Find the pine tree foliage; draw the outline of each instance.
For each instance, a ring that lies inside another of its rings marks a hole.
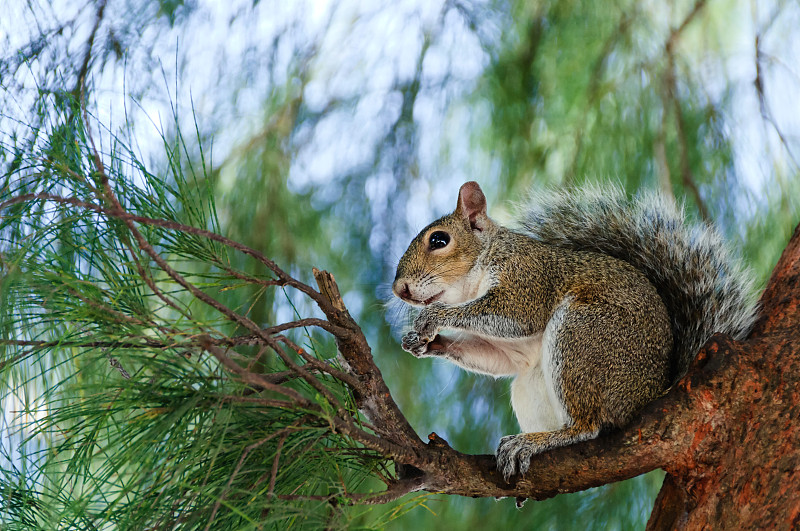
[[[345,416],[355,430],[366,430],[341,379],[332,343],[313,329],[325,321],[310,316],[263,331],[248,318],[253,308],[264,303],[264,292],[301,287],[260,254],[221,237],[205,168],[186,163],[182,135],[163,141],[170,161],[166,174],[152,174],[121,139],[107,134],[108,149],[100,151],[85,120],[62,114],[52,126],[39,132],[41,150],[27,154],[5,178],[2,199],[2,352],[0,366],[6,428],[14,440],[34,443],[41,449],[28,455],[12,455],[4,444],[3,496],[12,501],[0,517],[9,528],[123,529],[164,528],[244,529],[283,526],[318,528],[337,523],[356,492],[364,493],[370,476],[391,476],[386,460],[336,428],[334,419]],[[252,275],[232,266],[231,256],[238,253],[262,261],[262,275]],[[294,297],[281,294],[288,305]]]

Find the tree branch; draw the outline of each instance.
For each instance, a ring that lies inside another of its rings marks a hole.
[[[121,208],[109,208],[75,198],[60,196],[42,192],[44,193],[31,193],[18,195],[0,203],[0,212],[12,205],[34,200],[44,200],[62,204],[67,204],[102,214],[125,221],[129,221],[178,231],[203,237],[222,244],[254,258],[271,270],[278,277],[274,285],[292,287],[307,295],[319,305],[329,304],[328,300],[310,287],[303,283],[296,280],[284,271],[273,261],[269,259],[260,252],[240,243],[210,231],[186,225],[171,220],[156,219],[129,213]]]
[[[529,472],[508,482],[498,473],[493,455],[466,455],[455,450],[434,433],[425,445],[392,399],[362,331],[348,313],[332,274],[314,269],[319,292],[309,287],[303,292],[313,293],[326,319],[309,318],[261,329],[246,316],[238,314],[192,284],[169,265],[134,226],[135,221],[193,233],[245,251],[240,245],[208,232],[175,223],[145,218],[124,211],[106,184],[106,192],[112,199],[112,208],[46,194],[27,194],[0,204],[0,208],[25,200],[52,200],[103,213],[123,220],[142,251],[188,293],[220,312],[231,322],[248,329],[250,335],[221,338],[202,333],[181,344],[202,348],[213,355],[230,376],[255,388],[282,395],[285,399],[225,396],[219,398],[307,412],[328,422],[333,430],[396,463],[397,478],[383,477],[388,489],[378,494],[348,493],[353,503],[383,503],[417,490],[460,495],[542,499],[625,479],[662,467],[671,479],[659,500],[665,506],[654,512],[654,525],[662,525],[676,514],[684,514],[696,501],[684,495],[727,456],[722,453],[748,423],[741,420],[741,388],[762,383],[759,363],[778,363],[786,349],[794,349],[787,331],[797,327],[800,309],[800,226],[794,233],[762,297],[762,315],[747,342],[736,342],[725,336],[715,336],[705,345],[689,371],[664,397],[648,405],[629,427],[606,432],[596,439],[554,450],[532,457]],[[273,335],[286,329],[309,325],[318,326],[336,337],[342,371],[310,355],[287,337]],[[228,355],[230,346],[253,343],[273,349],[290,370],[264,376],[238,364]],[[320,382],[319,373],[327,373],[350,387],[357,406],[371,424],[368,429]],[[303,379],[333,407],[327,411],[295,389],[280,384],[295,376]],[[16,342],[12,344],[37,348],[65,346],[67,342]],[[155,347],[154,339],[115,345],[128,348]],[[286,285],[301,285],[275,266]],[[281,345],[293,351],[305,362],[299,365]],[[111,346],[89,342],[77,346]]]

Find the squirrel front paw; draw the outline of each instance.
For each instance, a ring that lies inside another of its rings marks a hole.
[[[403,349],[418,358],[427,357],[429,340],[421,337],[419,333],[413,330],[405,334],[402,339],[401,345]]]
[[[507,481],[514,475],[518,473],[523,474],[527,471],[530,465],[530,460],[533,455],[538,452],[537,446],[524,434],[520,434],[502,437],[496,453],[497,467]]]
[[[452,341],[440,335],[438,335],[430,340],[426,340],[419,335],[416,331],[409,331],[402,339],[402,348],[413,355],[418,358],[441,356],[447,356],[447,350]]]

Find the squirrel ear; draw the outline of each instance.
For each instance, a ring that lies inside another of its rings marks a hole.
[[[488,220],[486,210],[486,199],[480,187],[477,182],[471,181],[462,185],[459,192],[459,197],[456,212],[461,214],[465,220],[469,222],[472,229],[480,231],[484,230]]]

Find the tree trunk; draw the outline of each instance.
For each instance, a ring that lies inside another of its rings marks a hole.
[[[794,529],[800,527],[800,387],[800,256],[800,225],[778,263],[761,299],[762,313],[748,340],[743,343],[714,341],[704,349],[705,358],[711,358],[713,374],[701,391],[690,388],[703,374],[695,372],[680,383],[697,399],[697,410],[683,427],[692,437],[692,444],[673,461],[663,467],[668,473],[648,525],[649,529]]]

